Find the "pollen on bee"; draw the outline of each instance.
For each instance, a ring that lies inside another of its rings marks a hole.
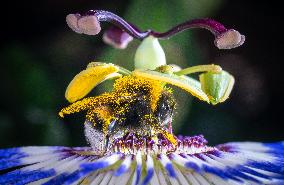
[[[122,134],[121,136],[130,131],[138,135],[147,135],[147,137],[155,137],[156,134],[160,133],[174,146],[176,146],[176,140],[164,127],[172,116],[172,110],[174,109],[175,105],[174,99],[172,95],[172,90],[164,86],[160,81],[129,75],[120,78],[115,81],[112,92],[107,92],[95,97],[84,98],[62,109],[58,114],[62,117],[66,114],[70,114],[83,111],[87,112],[86,117],[86,121],[93,124],[94,129],[97,129],[107,137],[112,137],[112,133],[116,133],[118,132]]]
[[[142,90],[147,91],[148,91],[150,98],[151,106],[152,110],[155,110],[157,105],[157,103],[160,97],[162,92],[164,89],[161,82],[160,82],[156,80],[151,80],[144,78],[140,77],[126,76],[116,80],[116,82],[114,85],[114,91],[118,91],[123,92],[127,91],[130,92],[138,92]]]

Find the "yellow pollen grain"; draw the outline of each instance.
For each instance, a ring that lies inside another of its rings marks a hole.
[[[101,106],[103,107],[99,107],[94,110],[95,114],[96,112],[99,118],[104,120],[108,120],[112,118],[112,115],[110,109],[106,106]]]
[[[98,96],[94,97],[85,98],[74,103],[62,109],[58,114],[62,117],[67,114],[70,114],[82,111],[87,111],[86,119],[91,122],[95,125],[96,123],[95,116],[102,120],[103,133],[107,134],[108,128],[112,120],[116,119],[117,116],[122,117],[130,110],[130,106],[132,102],[136,101],[138,96],[141,98],[141,91],[145,91],[145,95],[148,95],[142,97],[145,100],[149,99],[151,108],[153,112],[156,110],[157,104],[163,91],[169,89],[165,89],[160,81],[146,79],[141,77],[128,76],[124,76],[116,80],[114,86],[113,91],[111,92],[104,93]],[[158,127],[154,115],[150,114],[151,115],[145,115],[146,123],[156,125],[153,127]],[[174,143],[173,136],[169,135],[165,135],[170,141]]]
[[[148,91],[149,92],[151,108],[154,111],[156,109],[157,105],[157,103],[163,90],[163,87],[159,81],[155,80],[150,80],[145,78],[139,77],[128,76],[124,76],[124,77],[117,79],[114,85],[114,91],[123,92],[127,91],[134,92],[138,92],[142,90]]]
[[[98,97],[88,97],[90,98],[86,98],[80,101],[78,101],[62,109],[59,113],[60,116],[63,117],[65,116],[63,115],[70,114],[82,111],[89,109],[93,105],[97,103],[98,103]]]

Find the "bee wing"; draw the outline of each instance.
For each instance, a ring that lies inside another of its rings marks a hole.
[[[96,86],[104,81],[108,79],[119,77],[122,76],[118,73],[119,69],[116,65],[110,64],[104,64],[102,65],[90,66],[85,69],[75,76],[68,86],[66,90],[65,95],[66,99],[70,102],[74,102],[82,98],[86,95]]]
[[[179,87],[185,90],[194,96],[204,101],[209,102],[209,99],[207,95],[202,91],[200,82],[194,79],[187,76],[180,76],[172,74],[162,73],[156,71],[144,70],[135,70],[132,74],[135,76],[152,79],[168,83],[175,86]]]

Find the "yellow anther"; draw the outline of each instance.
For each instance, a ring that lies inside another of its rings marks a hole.
[[[66,99],[70,102],[74,102],[82,98],[86,95],[96,86],[100,83],[108,79],[121,76],[120,74],[116,73],[120,69],[112,64],[103,64],[105,65],[90,66],[86,69],[77,74],[70,83],[67,88],[65,94]]]
[[[185,76],[179,76],[172,74],[167,74],[154,71],[136,70],[133,73],[133,75],[141,78],[145,78],[150,80],[154,80],[162,82],[165,82],[170,84],[181,88],[185,90],[194,96],[204,101],[209,102],[209,99],[207,95],[202,91],[200,82],[192,78]]]
[[[223,71],[219,73],[214,73],[210,72],[204,73],[199,76],[200,78],[201,86],[202,90],[206,93],[209,98],[211,103],[214,105],[218,103],[224,102],[227,98],[228,99],[234,85],[235,79],[234,81],[234,77],[227,72],[225,71]]]

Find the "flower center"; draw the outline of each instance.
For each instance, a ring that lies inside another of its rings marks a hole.
[[[208,141],[201,135],[190,137],[189,136],[185,137],[180,136],[176,137],[177,143],[178,143],[176,149],[170,141],[165,138],[162,134],[157,134],[157,136],[151,137],[142,136],[138,136],[132,133],[128,133],[122,137],[113,139],[109,147],[108,152],[118,152],[126,154],[137,154],[139,151],[142,155],[153,154],[167,154],[173,152],[173,151],[178,154],[182,153],[191,154],[206,152],[214,150],[214,147],[210,147],[206,145]]]

